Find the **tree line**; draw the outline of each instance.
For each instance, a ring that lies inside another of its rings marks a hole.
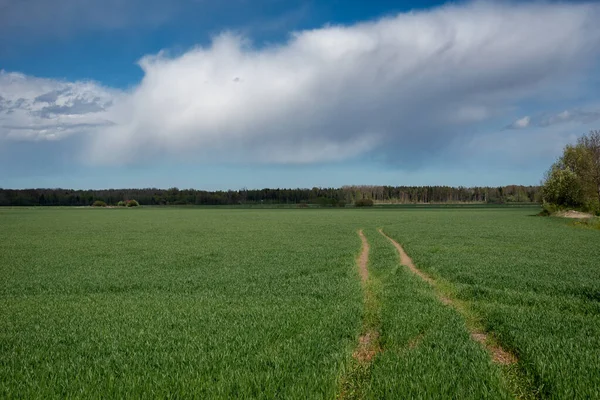
[[[562,209],[572,208],[600,215],[600,129],[580,137],[574,145],[569,144],[564,148],[563,153],[547,172],[543,188],[543,200],[545,210],[549,213]]]
[[[112,206],[133,199],[137,200],[141,205],[223,205],[286,204],[333,206],[354,205],[358,200],[369,199],[375,203],[402,204],[455,203],[522,203],[539,202],[541,198],[540,187],[511,185],[499,187],[461,187],[439,186],[346,186],[339,188],[304,188],[290,189],[282,188],[248,189],[221,191],[210,191],[178,188],[162,189],[153,188],[139,189],[74,190],[70,189],[0,189],[0,206],[89,206],[98,200]]]

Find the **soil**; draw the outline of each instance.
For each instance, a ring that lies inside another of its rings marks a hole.
[[[565,211],[557,212],[555,215],[559,217],[577,219],[582,219],[593,218],[593,215],[591,214],[573,210],[568,210],[570,211]]]
[[[353,352],[353,356],[358,362],[363,363],[370,363],[375,356],[380,350],[377,344],[378,343],[379,333],[373,330],[366,333],[359,338],[359,343],[357,349]]]
[[[401,246],[401,245],[394,240],[388,236],[379,228],[379,232],[389,240],[394,246],[397,250],[400,255],[401,260],[401,264],[407,266],[412,272],[420,277],[425,281],[431,285],[434,285],[433,279],[423,272],[416,268],[411,258],[407,254]],[[443,302],[446,303],[447,299],[442,299]]]
[[[362,243],[362,250],[359,256],[358,261],[359,269],[362,283],[365,283],[368,278],[368,269],[367,267],[370,247],[366,238],[364,235],[362,229],[358,233],[361,239]]]
[[[510,365],[516,363],[517,361],[516,357],[512,354],[506,351],[500,347],[492,344],[488,343],[488,335],[482,332],[471,332],[471,338],[486,347],[492,356],[492,360],[496,363],[502,365]]]

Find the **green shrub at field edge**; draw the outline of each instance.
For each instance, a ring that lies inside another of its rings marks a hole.
[[[373,200],[368,198],[364,198],[355,201],[355,206],[358,207],[372,207],[374,204]]]
[[[97,200],[93,202],[92,207],[106,207],[107,205],[104,201],[98,200]]]

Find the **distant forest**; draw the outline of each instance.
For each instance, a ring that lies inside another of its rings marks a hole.
[[[353,205],[357,200],[370,199],[376,204],[471,203],[522,203],[539,202],[541,197],[541,188],[537,186],[525,186],[511,185],[500,187],[479,187],[417,186],[345,186],[341,188],[283,189],[270,189],[215,191],[209,191],[190,189],[181,190],[177,188],[163,189],[150,188],[142,189],[73,190],[67,189],[0,189],[0,206],[89,206],[98,200],[103,201],[109,205],[115,205],[120,201],[135,199],[142,205],[238,205],[269,204],[288,204],[330,206],[340,206]]]

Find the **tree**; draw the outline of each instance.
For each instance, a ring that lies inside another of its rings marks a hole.
[[[544,184],[544,201],[551,204],[567,207],[581,207],[584,203],[584,198],[582,194],[580,179],[574,171],[568,167],[563,169],[557,162],[547,174],[546,180]]]
[[[578,144],[583,146],[587,149],[590,154],[591,160],[590,178],[594,184],[599,203],[600,201],[600,130],[591,131],[588,135],[585,135],[578,140]]]
[[[593,131],[579,139],[576,145],[567,145],[564,150],[562,156],[554,163],[546,174],[545,182],[542,189],[544,202],[560,207],[566,207],[581,208],[587,211],[600,212],[600,131]]]

